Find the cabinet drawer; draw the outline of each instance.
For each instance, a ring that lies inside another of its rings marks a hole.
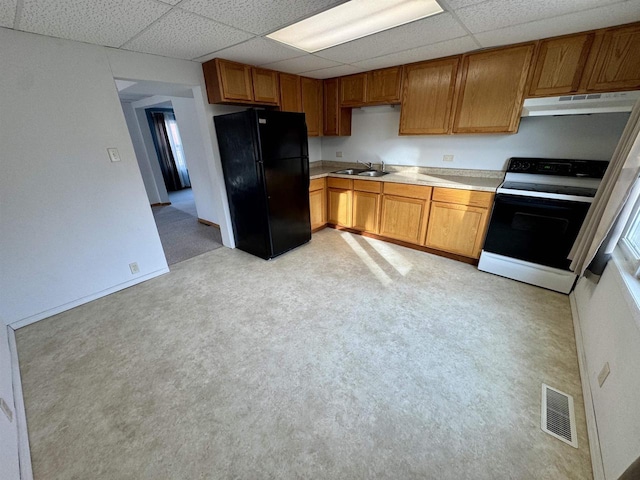
[[[325,186],[325,178],[319,178],[311,180],[310,181],[309,191],[313,191],[323,189]]]
[[[431,198],[432,187],[414,185],[385,182],[384,185],[384,194],[394,195],[412,198],[418,198],[428,200]]]
[[[353,189],[359,191],[369,192],[374,193],[382,193],[382,182],[375,181],[359,180],[353,180]]]
[[[350,189],[352,189],[352,180],[343,178],[328,177],[327,180],[327,186],[331,188]]]
[[[483,192],[471,190],[467,190],[435,187],[433,191],[433,196],[431,200],[441,202],[489,208],[492,204],[494,194],[490,192]]]

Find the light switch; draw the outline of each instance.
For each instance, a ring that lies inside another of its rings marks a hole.
[[[120,162],[121,160],[119,153],[117,148],[107,148],[107,149],[111,162]]]

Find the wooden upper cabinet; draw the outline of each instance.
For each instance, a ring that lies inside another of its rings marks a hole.
[[[450,124],[454,95],[456,78],[460,57],[455,57],[450,59],[422,62],[405,66],[400,121],[400,134],[445,134],[450,132]]]
[[[541,41],[536,59],[529,95],[534,96],[550,96],[575,93],[579,91],[582,77],[589,54],[595,35],[594,33],[582,33],[580,34],[553,38]]]
[[[453,133],[512,133],[517,131],[531,62],[535,47],[534,42],[513,47],[502,48],[464,55],[462,62],[458,88],[453,128]]]
[[[403,70],[402,66],[394,67],[367,72],[366,91],[366,104],[391,104],[400,103],[402,79],[402,74]]]
[[[367,76],[366,72],[361,74],[352,75],[341,77],[339,78],[340,100],[340,107],[355,106],[360,106],[366,103],[367,81]]]
[[[280,110],[290,112],[302,112],[301,78],[299,76],[285,73],[279,73],[280,105]]]
[[[339,102],[339,79],[337,78],[323,80],[323,134],[326,136],[346,136],[351,135],[351,108],[341,108]]]
[[[322,80],[300,77],[301,89],[301,98],[302,110],[305,114],[307,126],[308,136],[321,136],[323,128],[322,114],[323,106],[323,84]]]
[[[253,85],[254,101],[257,103],[279,105],[279,83],[278,72],[262,68],[252,67],[252,75]]]
[[[640,88],[640,23],[628,26],[603,30],[600,34],[602,39],[598,49],[593,69],[587,85],[587,91],[598,91],[631,90]],[[594,56],[596,48],[594,44]]]
[[[253,103],[254,100],[253,95],[251,67],[247,65],[216,58],[203,64],[203,69],[207,91],[209,103]]]

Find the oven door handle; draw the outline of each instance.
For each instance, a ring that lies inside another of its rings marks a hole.
[[[520,196],[511,194],[499,193],[495,197],[495,204],[501,203],[503,204],[529,206],[531,205],[540,206],[566,206],[570,204],[582,203],[569,200],[552,199],[540,197]]]

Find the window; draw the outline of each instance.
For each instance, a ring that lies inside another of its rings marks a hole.
[[[640,202],[639,198],[640,190],[640,180],[637,180],[631,192],[627,205],[632,209],[626,226],[623,231],[620,241],[618,243],[627,262],[631,272],[636,278],[640,278]],[[620,215],[624,216],[624,208]]]

